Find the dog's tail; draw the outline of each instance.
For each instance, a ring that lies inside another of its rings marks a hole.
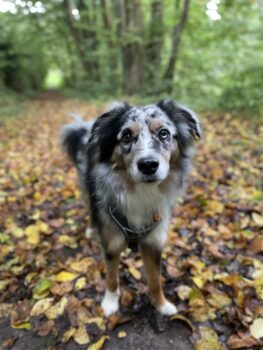
[[[72,115],[75,120],[73,123],[65,125],[62,129],[60,137],[63,148],[65,149],[70,159],[77,165],[78,159],[78,154],[88,143],[91,134],[91,130],[94,123],[94,121],[92,120],[88,122],[84,122],[81,117],[76,115]]]

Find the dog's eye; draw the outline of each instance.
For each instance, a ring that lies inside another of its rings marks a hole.
[[[160,136],[158,137],[162,140],[168,139],[170,135],[170,132],[166,129],[161,129],[158,136]]]
[[[121,142],[125,144],[129,144],[132,140],[132,134],[130,130],[125,130],[121,138]]]

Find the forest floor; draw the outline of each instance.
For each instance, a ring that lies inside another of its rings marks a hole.
[[[0,124],[0,213],[0,349],[25,350],[95,349],[136,350],[152,349],[203,350],[238,349],[260,349],[263,345],[263,203],[262,199],[263,177],[263,128],[259,121],[246,120],[223,113],[215,115],[209,114],[201,116],[204,132],[203,138],[197,145],[195,164],[185,196],[174,210],[169,232],[169,241],[163,254],[163,272],[166,296],[178,306],[179,315],[172,319],[163,318],[153,310],[149,302],[142,262],[138,254],[125,252],[121,258],[120,277],[122,287],[121,312],[106,319],[100,306],[104,288],[104,267],[98,245],[83,235],[90,220],[81,201],[74,168],[61,151],[58,139],[61,125],[69,120],[67,113],[78,112],[86,119],[97,116],[102,110],[102,106],[75,100],[65,99],[61,96],[50,99],[48,95],[40,99],[29,101],[18,118],[9,118]]]

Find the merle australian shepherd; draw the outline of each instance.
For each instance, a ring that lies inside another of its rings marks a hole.
[[[140,107],[123,103],[115,104],[111,109],[99,116],[96,120],[84,122],[80,119],[73,124],[65,125],[62,132],[62,142],[78,171],[83,196],[90,210],[93,231],[99,239],[104,255],[106,267],[106,290],[102,303],[102,307],[106,316],[116,312],[119,308],[120,291],[118,273],[120,254],[128,245],[136,243],[140,250],[146,272],[151,300],[158,311],[164,315],[171,315],[177,312],[177,307],[167,300],[163,292],[160,271],[161,253],[167,239],[168,227],[172,209],[182,190],[190,166],[194,140],[200,138],[200,125],[195,113],[171,100],[165,100],[156,104]]]

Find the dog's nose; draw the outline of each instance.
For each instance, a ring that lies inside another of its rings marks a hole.
[[[158,160],[155,160],[157,159],[150,157],[146,157],[148,158],[143,158],[139,159],[138,164],[137,162],[138,168],[143,174],[148,175],[152,175],[157,171],[159,164]]]

